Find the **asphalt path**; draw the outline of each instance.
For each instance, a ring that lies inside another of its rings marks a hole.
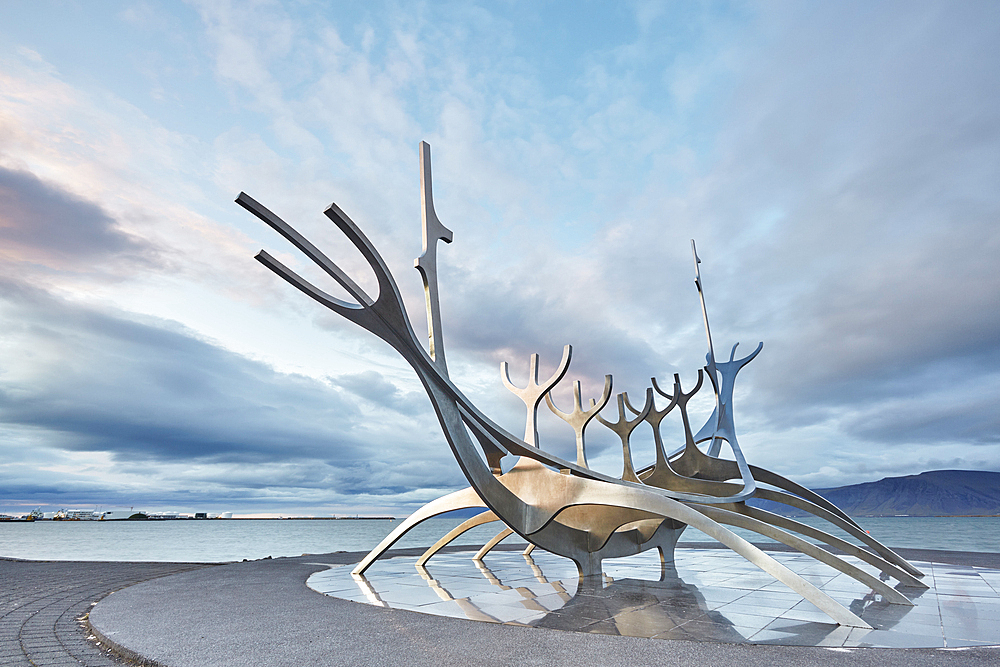
[[[104,646],[110,645],[129,659],[163,667],[208,667],[321,665],[381,667],[464,666],[587,666],[616,667],[622,665],[762,667],[793,665],[880,666],[897,664],[911,666],[1000,665],[1000,648],[940,649],[839,649],[659,640],[578,633],[468,621],[376,607],[321,595],[304,586],[308,575],[330,566],[356,563],[364,554],[340,553],[237,563],[191,570],[145,581],[108,595],[90,611],[89,626]],[[963,553],[925,552],[942,554],[937,560],[960,562]],[[997,555],[963,555],[995,566]],[[397,552],[415,555],[419,550]]]

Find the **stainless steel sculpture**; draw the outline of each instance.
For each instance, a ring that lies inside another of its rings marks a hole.
[[[575,387],[573,413],[560,412],[548,394],[567,372],[573,349],[567,345],[556,372],[546,382],[537,382],[538,356],[532,355],[528,386],[519,389],[510,380],[505,363],[501,368],[503,382],[526,403],[527,413],[524,439],[517,438],[489,419],[451,382],[446,365],[438,299],[436,241],[452,242],[452,233],[437,220],[432,201],[429,145],[420,144],[424,253],[415,261],[424,283],[428,320],[429,351],[424,349],[412,327],[395,282],[381,256],[355,223],[334,203],[324,212],[362,254],[375,273],[379,290],[376,299],[365,292],[328,257],[276,215],[243,192],[236,201],[291,242],[350,294],[355,302],[342,301],[321,290],[262,250],[255,258],[311,298],[384,340],[412,366],[429,396],[450,447],[471,486],[438,499],[415,511],[353,569],[358,576],[414,525],[447,511],[483,506],[487,511],[463,523],[428,549],[417,564],[422,565],[442,547],[469,528],[493,521],[503,522],[505,528],[475,556],[479,559],[508,534],[517,533],[532,545],[574,560],[581,576],[601,574],[601,560],[631,555],[656,547],[663,562],[672,562],[677,539],[688,524],[722,543],[812,602],[840,625],[869,627],[861,618],[724,526],[739,526],[783,542],[865,583],[890,603],[911,604],[907,598],[882,580],[894,576],[902,586],[923,587],[918,570],[867,534],[843,512],[818,495],[775,474],[748,464],[737,442],[732,409],[733,385],[737,372],[760,352],[762,344],[747,358],[735,360],[735,345],[727,363],[716,363],[696,250],[692,247],[709,349],[706,368],[699,371],[695,388],[685,393],[676,375],[672,394],[664,393],[653,378],[642,408],[633,407],[624,393],[617,396],[618,422],[610,422],[597,415],[610,399],[612,379],[607,375],[603,396],[584,411],[578,382]],[[622,440],[624,464],[621,480],[588,468],[583,433],[594,417],[614,430]],[[550,454],[539,446],[536,425],[537,409],[543,397],[552,411],[574,428],[578,460],[574,463]],[[810,526],[746,505],[748,498],[765,498],[803,509],[845,531],[869,547],[865,550]],[[707,372],[717,402],[711,419],[694,435],[687,416],[687,402],[700,388]],[[652,427],[657,450],[655,463],[637,471],[631,460],[629,437],[644,422]],[[659,424],[674,407],[681,411],[685,444],[669,456],[665,453]],[[849,564],[798,535],[819,540],[873,565],[881,578]],[[654,391],[670,402],[662,411],[655,408]],[[718,458],[724,441],[733,453],[733,460]],[[500,462],[509,455],[517,459],[505,473]],[[710,440],[707,454],[696,445]]]

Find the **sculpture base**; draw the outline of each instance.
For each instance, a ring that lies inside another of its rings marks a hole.
[[[593,633],[713,642],[836,646],[934,647],[1000,644],[1000,632],[994,622],[982,620],[1000,616],[1000,569],[917,562],[933,587],[914,599],[915,607],[885,604],[855,580],[823,567],[798,553],[768,552],[783,565],[823,583],[821,588],[877,628],[870,630],[838,626],[780,583],[727,549],[677,549],[674,561],[663,561],[653,552],[603,562],[604,574],[580,578],[574,562],[536,549],[531,558],[514,551],[493,551],[482,563],[471,560],[474,551],[437,554],[424,569],[414,567],[416,556],[376,561],[366,577],[352,577],[347,566],[316,573],[307,582],[311,588],[327,595],[375,605],[474,620]]]

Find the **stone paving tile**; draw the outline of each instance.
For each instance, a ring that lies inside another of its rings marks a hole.
[[[946,646],[944,637],[937,635],[914,635],[901,632],[878,630],[867,630],[855,628],[843,646],[848,647],[914,648],[942,648]]]
[[[53,562],[18,561],[0,558],[0,580],[5,581],[0,603],[0,667],[29,666],[109,667],[127,664],[89,641],[83,620],[96,602],[110,593],[140,581],[204,566],[197,564],[149,563]]]
[[[757,630],[729,625],[723,625],[693,620],[666,631],[657,632],[650,636],[660,639],[669,639],[695,641],[715,641],[733,643],[743,643],[749,635],[753,634]]]
[[[873,630],[837,626],[827,615],[771,577],[728,551],[688,550],[678,553],[678,568],[662,568],[656,558],[640,556],[605,563],[605,576],[579,579],[570,561],[540,552],[531,559],[511,552],[473,564],[467,553],[442,554],[431,586],[439,593],[462,599],[420,605],[416,591],[430,582],[416,574],[412,559],[402,557],[384,568],[393,576],[370,575],[368,585],[382,591],[390,606],[487,621],[590,633],[686,640],[833,647],[953,647],[1000,643],[1000,596],[987,581],[1000,579],[1000,570],[923,562],[914,564],[926,574],[929,590],[906,588],[903,592],[914,602],[913,606],[888,604],[866,586],[811,559],[778,553],[775,558],[814,583],[873,626]],[[324,572],[314,588],[334,588],[343,573]],[[364,601],[348,587],[334,596]],[[853,558],[845,559],[871,572],[873,568]]]
[[[773,621],[773,617],[726,611],[720,612],[724,618],[735,626],[738,626],[744,629],[751,629],[755,632],[762,629]]]

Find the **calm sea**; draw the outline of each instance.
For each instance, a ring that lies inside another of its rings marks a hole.
[[[341,551],[363,551],[371,549],[399,523],[386,520],[176,520],[148,522],[0,522],[0,556],[36,560],[161,561],[176,562],[220,562]],[[889,546],[1000,553],[1000,517],[894,517],[890,518],[862,518],[857,521],[875,537]],[[397,546],[402,547],[429,546],[462,520],[445,518],[428,520],[409,533]],[[474,529],[457,541],[462,544],[483,544],[499,532],[499,524],[488,524]],[[681,541],[712,541],[697,531],[688,527]],[[770,540],[738,529],[739,534],[756,543]],[[818,527],[824,524],[818,520],[803,520]],[[847,537],[832,528],[831,533]]]

